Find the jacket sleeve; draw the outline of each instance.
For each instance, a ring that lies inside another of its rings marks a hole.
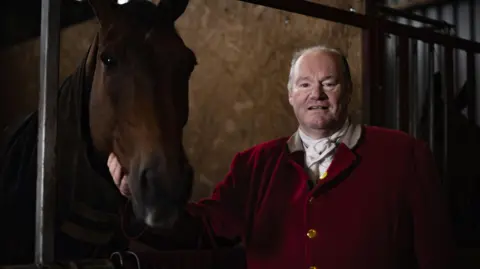
[[[233,245],[238,237],[242,236],[244,231],[246,206],[249,194],[249,183],[250,181],[247,161],[249,157],[243,153],[237,153],[234,158],[231,164],[228,172],[224,179],[215,187],[211,197],[203,199],[195,203],[189,203],[182,215],[172,229],[155,229],[147,228],[143,225],[139,228],[135,223],[131,207],[127,207],[124,211],[123,226],[124,233],[128,232],[134,239],[154,248],[158,250],[177,249],[190,249],[206,247],[211,247],[212,244]]]
[[[251,171],[249,163],[250,156],[245,153],[237,153],[232,162],[229,170],[226,176],[215,188],[211,197],[201,200],[197,203],[190,205],[188,211],[193,215],[204,216],[210,225],[215,235],[231,239],[243,236],[246,224],[247,208],[247,204],[249,201],[250,193]]]
[[[419,269],[442,269],[453,268],[452,265],[455,251],[454,247],[453,234],[449,213],[444,193],[431,151],[426,144],[420,141],[416,141],[413,156],[414,163],[412,180],[408,185],[408,199],[413,218],[414,249]]]

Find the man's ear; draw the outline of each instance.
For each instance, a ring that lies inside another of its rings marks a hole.
[[[288,90],[288,98],[289,104],[293,106],[293,98],[291,90]]]

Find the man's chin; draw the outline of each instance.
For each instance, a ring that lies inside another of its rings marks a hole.
[[[327,136],[330,135],[341,127],[342,125],[334,119],[333,119],[321,118],[323,119],[318,119],[312,120],[303,124],[303,130],[308,133],[310,132],[315,133],[326,133],[323,135]]]
[[[321,118],[323,119],[317,119],[313,120],[307,124],[307,127],[312,130],[315,131],[322,131],[331,129],[334,124],[332,120]]]

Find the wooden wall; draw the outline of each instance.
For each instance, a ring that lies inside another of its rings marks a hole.
[[[191,114],[186,130],[185,141],[189,156],[196,170],[195,199],[208,195],[215,184],[223,178],[235,153],[263,141],[291,134],[296,129],[296,120],[287,99],[286,83],[292,53],[299,48],[317,44],[326,44],[340,48],[347,55],[351,65],[355,91],[352,107],[353,114],[361,116],[361,30],[356,28],[232,0],[191,0],[186,12],[177,22],[178,29],[187,44],[197,55],[199,64],[193,74],[191,82]],[[5,127],[37,107],[39,49],[37,40],[32,40],[0,52],[0,109],[0,129]],[[61,64],[60,76],[62,80],[75,69],[88,47],[97,28],[96,21],[88,21],[64,30],[61,37]],[[344,9],[352,7],[358,11],[363,11],[363,0],[331,0],[320,2]]]

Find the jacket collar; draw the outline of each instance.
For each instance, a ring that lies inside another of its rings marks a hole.
[[[362,135],[363,125],[355,122],[351,121],[350,125],[349,125],[345,134],[341,140],[341,143],[345,144],[349,149],[353,149],[358,143]],[[297,130],[287,141],[288,150],[292,153],[299,151],[304,151],[303,143]]]

